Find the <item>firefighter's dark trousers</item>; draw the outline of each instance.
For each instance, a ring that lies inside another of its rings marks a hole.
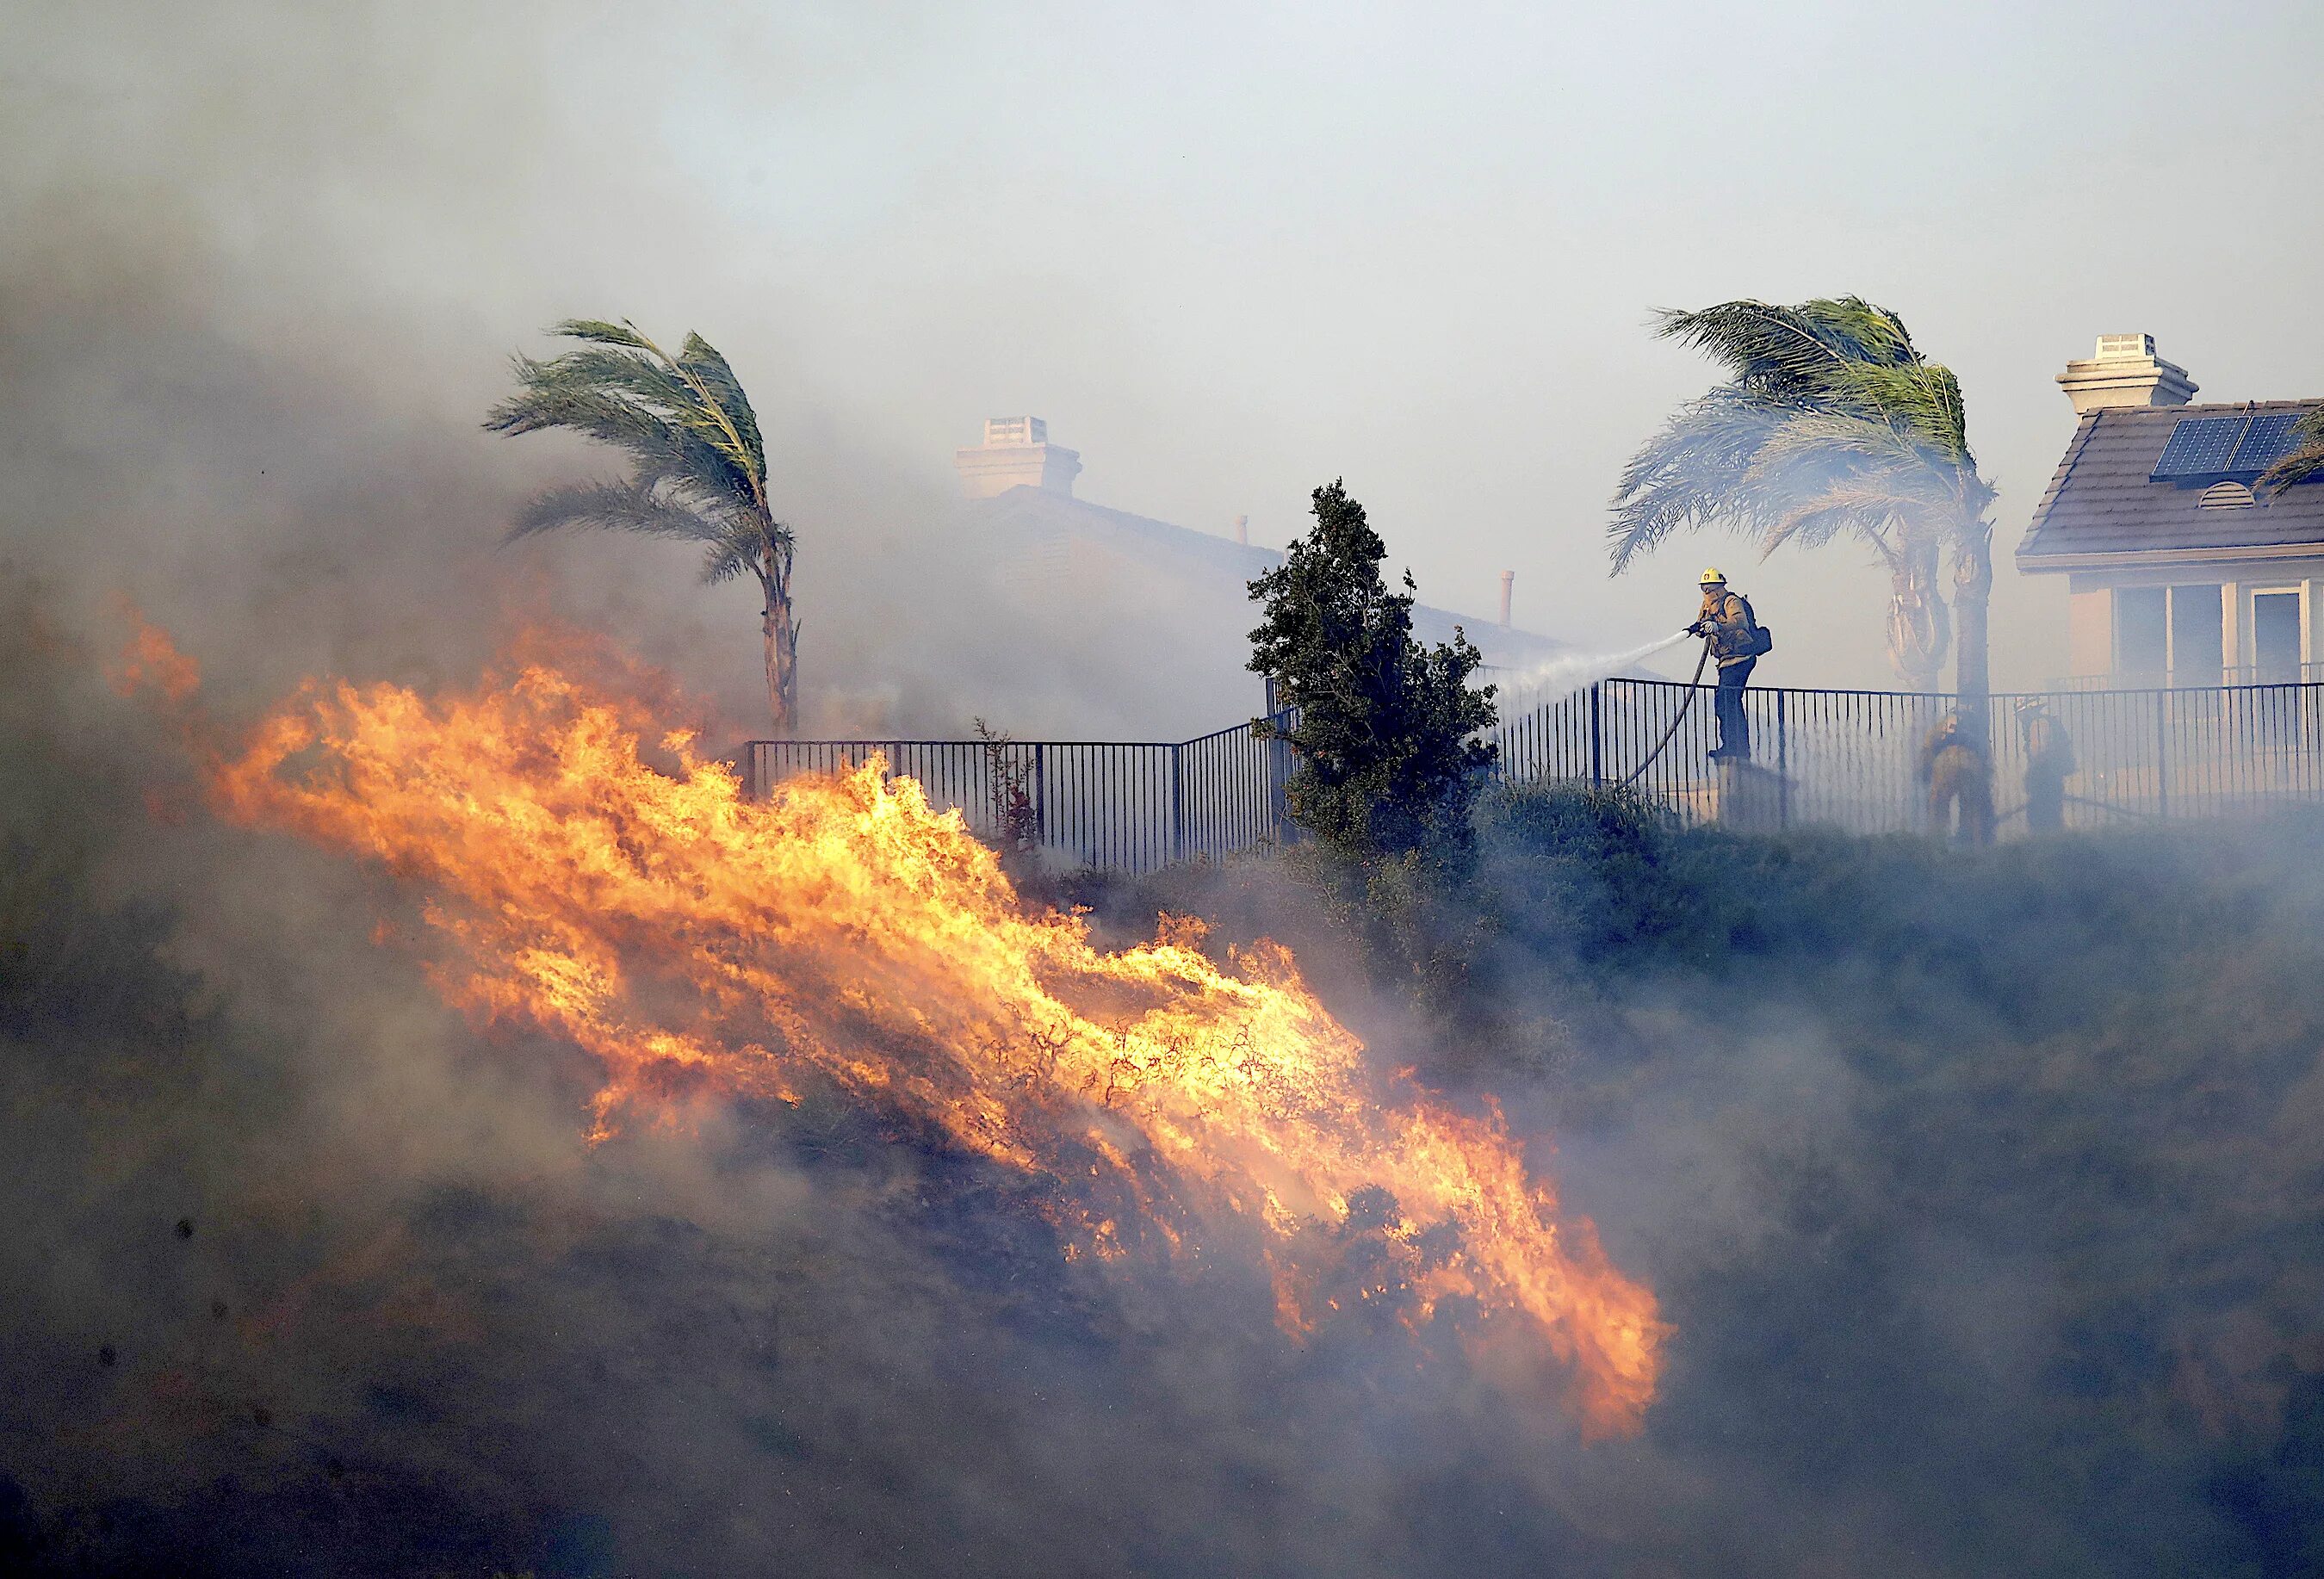
[[[2062,831],[2064,827],[2065,780],[2062,775],[2029,769],[2025,776],[2026,814],[2029,831],[2038,835]]]
[[[1748,760],[1751,754],[1749,727],[1743,703],[1743,694],[1757,660],[1754,657],[1720,666],[1714,700],[1719,736],[1716,754],[1721,757]]]

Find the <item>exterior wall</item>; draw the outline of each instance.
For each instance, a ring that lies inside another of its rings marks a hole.
[[[2079,676],[2109,673],[2113,666],[2113,604],[2111,588],[2102,586],[2082,586],[2082,577],[2075,577],[2069,593],[2069,640],[2070,673]]]

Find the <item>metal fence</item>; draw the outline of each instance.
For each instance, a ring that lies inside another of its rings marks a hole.
[[[2066,677],[2048,680],[2045,690],[2145,689],[2162,688],[2206,689],[2265,685],[2324,683],[2324,661],[2281,661],[2260,664],[2225,666],[2215,663],[2162,672],[2112,672]]]
[[[1292,831],[1286,817],[1284,786],[1290,768],[1287,747],[1259,739],[1245,723],[1182,743],[863,740],[753,741],[746,747],[746,784],[753,796],[798,773],[830,773],[881,755],[890,775],[913,778],[938,808],[959,809],[971,829],[990,842],[1041,849],[1074,864],[1139,873],[1194,857],[1212,857],[1288,841]]]
[[[1938,694],[1764,688],[1744,693],[1754,756],[1749,762],[1713,762],[1708,756],[1718,733],[1709,688],[1658,680],[1609,680],[1505,722],[1495,731],[1506,777],[1629,786],[1686,819],[1757,828],[1821,824],[1862,833],[1929,829],[1932,819],[1922,764],[1923,746],[1957,699]],[[2289,684],[2191,689],[2102,690],[1999,694],[1989,699],[1987,736],[2001,837],[2024,833],[2028,765],[2019,702],[2041,703],[2071,743],[2074,766],[2064,784],[2067,825],[2083,827],[2132,820],[2229,815],[2290,801],[2324,800],[2324,685]]]
[[[1709,760],[1717,732],[1711,688],[1654,680],[1611,679],[1501,721],[1492,732],[1503,779],[1626,785],[1683,819],[1757,830],[1817,824],[1860,833],[1931,830],[1932,815],[1920,761],[1930,734],[1956,704],[1948,695],[1759,688],[1744,693],[1755,754],[1749,762]],[[1287,748],[1240,725],[1188,742],[759,741],[747,746],[747,782],[755,795],[798,772],[825,772],[881,754],[892,773],[916,778],[936,805],[958,808],[981,837],[1039,848],[1067,863],[1130,872],[1291,842],[1283,791],[1292,765]],[[2073,826],[2236,814],[2290,801],[2324,801],[2324,684],[2032,692],[2068,734],[2075,762],[2064,783],[2066,823]],[[2024,835],[2027,763],[2015,694],[1991,698],[1987,734],[2000,837]]]

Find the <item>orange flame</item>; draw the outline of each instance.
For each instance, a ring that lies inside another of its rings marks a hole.
[[[107,599],[109,613],[131,628],[131,636],[106,671],[106,679],[116,694],[127,698],[147,690],[155,691],[172,704],[185,704],[200,688],[199,669],[195,662],[179,651],[166,632],[148,623],[135,602],[117,591]]]
[[[795,1099],[817,1076],[1054,1187],[1070,1256],[1121,1257],[1127,1242],[1176,1248],[1204,1223],[1255,1234],[1274,1274],[1284,1325],[1298,1334],[1320,1316],[1316,1247],[1343,1220],[1380,1231],[1392,1264],[1375,1281],[1398,1280],[1423,1320],[1450,1296],[1473,1302],[1477,1330],[1531,1329],[1566,1368],[1586,1429],[1632,1432],[1654,1391],[1665,1328],[1651,1292],[1609,1266],[1587,1220],[1560,1218],[1552,1187],[1530,1177],[1497,1110],[1479,1119],[1440,1106],[1402,1078],[1385,1089],[1278,947],[1262,945],[1222,968],[1199,950],[1199,930],[1180,922],[1154,943],[1109,952],[1073,917],[1028,913],[991,851],[877,763],[743,799],[730,771],[696,757],[686,734],[662,737],[678,771],[659,773],[641,758],[646,710],[538,662],[474,692],[430,700],[396,686],[309,685],[258,726],[239,756],[211,767],[213,801],[232,820],[287,828],[369,857],[425,887],[429,921],[455,945],[432,973],[449,1001],[486,1018],[513,1017],[573,1040],[602,1060],[608,1080],[596,1103],[601,1134],[623,1105],[694,1090]]]

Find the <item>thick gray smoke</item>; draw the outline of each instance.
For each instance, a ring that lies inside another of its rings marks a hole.
[[[1605,1547],[1563,1501],[1609,1508],[1627,1454],[1582,1449],[1554,1387],[1471,1376],[1456,1345],[1430,1356],[1380,1307],[1291,1344],[1259,1264],[1102,1269],[1067,1261],[1029,1184],[828,1097],[583,1143],[595,1070],[567,1048],[506,1032],[481,1035],[440,1006],[405,946],[424,925],[392,883],[282,839],[222,832],[193,806],[178,743],[98,682],[99,655],[46,613],[47,587],[11,577],[0,827],[10,858],[0,888],[0,1144],[16,1162],[0,1186],[0,1272],[15,1289],[0,1342],[0,1565],[17,1572],[366,1573],[1475,1573]],[[1347,1307],[1369,1273],[1362,1230],[1346,1228]]]
[[[662,545],[599,538],[500,551],[499,526],[530,488],[602,462],[577,446],[491,439],[475,425],[540,324],[578,311],[711,332],[750,380],[799,527],[811,725],[955,734],[973,710],[1015,727],[1043,710],[1102,734],[1108,690],[1167,682],[1086,664],[1028,677],[1015,633],[995,627],[977,550],[948,534],[945,492],[896,440],[789,369],[779,324],[728,237],[696,220],[628,128],[553,107],[542,75],[573,71],[616,98],[632,60],[592,60],[584,9],[219,7],[16,9],[5,19],[0,247],[0,660],[8,669],[0,807],[0,1127],[8,1306],[0,1321],[0,1568],[67,1573],[1365,1572],[1596,1544],[1533,1494],[1510,1514],[1504,1461],[1598,1473],[1558,1410],[1412,1380],[1409,1340],[1357,1325],[1303,1349],[1281,1338],[1259,1268],[1124,1279],[1069,1268],[1019,1185],[835,1103],[584,1145],[594,1071],[566,1048],[480,1036],[443,1009],[401,945],[422,924],[392,883],[279,841],[225,835],[200,812],[179,743],[101,685],[109,593],[128,592],[204,665],[206,702],[229,723],[313,673],[456,684],[528,619],[580,623],[671,669],[745,732],[759,716],[752,609],[735,589],[705,593]]]
[[[1071,656],[1035,642],[1003,594],[1010,568],[961,523],[948,452],[982,412],[964,411],[932,431],[862,405],[829,361],[801,361],[795,326],[825,309],[768,282],[755,238],[722,220],[657,138],[604,113],[633,70],[686,69],[684,39],[632,35],[617,61],[591,42],[618,8],[225,5],[201,8],[100,5],[0,18],[9,162],[0,172],[0,363],[10,456],[0,486],[9,549],[82,605],[124,589],[210,660],[213,685],[266,692],[318,669],[424,680],[464,672],[524,621],[556,618],[608,633],[718,705],[735,734],[764,731],[753,589],[698,586],[683,547],[600,534],[496,547],[515,504],[544,483],[613,473],[617,457],[561,436],[513,442],[479,430],[482,412],[509,388],[508,356],[551,349],[540,329],[567,316],[628,316],[660,336],[705,331],[741,370],[761,418],[784,515],[797,532],[808,732],[962,735],[977,714],[1019,732],[1119,733],[1174,682],[1088,640]],[[1205,725],[1252,710],[1241,694],[1198,706]],[[1091,631],[1121,613],[1087,592]],[[706,38],[742,23],[705,14]]]
[[[596,539],[499,551],[498,525],[533,486],[599,463],[578,447],[489,439],[475,425],[539,325],[579,311],[711,333],[752,383],[800,524],[811,724],[952,734],[974,711],[1025,730],[1086,720],[1146,677],[1084,667],[1030,676],[946,507],[927,430],[901,432],[788,355],[785,300],[620,106],[632,73],[687,69],[684,42],[599,41],[610,8],[218,5],[14,7],[0,27],[0,1570],[78,1574],[1939,1574],[2314,1571],[2318,1457],[2319,903],[2312,837],[2086,845],[1949,866],[1902,846],[1672,845],[1616,830],[1584,860],[1545,857],[1596,826],[1536,806],[1488,837],[1477,986],[1505,1029],[1459,1048],[1368,992],[1304,891],[1273,873],[1181,874],[1185,892],[1096,896],[1141,928],[1166,897],[1291,939],[1351,1020],[1431,1068],[1482,1071],[1622,1265],[1655,1284],[1679,1331],[1665,1395],[1638,1441],[1585,1445],[1540,1389],[1361,1315],[1291,1344],[1256,1266],[1094,1270],[1065,1262],[1022,1182],[831,1099],[582,1144],[596,1072],[568,1047],[475,1029],[444,1010],[405,946],[425,923],[391,880],[280,839],[224,832],[200,812],[179,741],[101,683],[108,592],[130,592],[205,665],[208,702],[228,721],[315,672],[455,683],[528,618],[578,623],[669,669],[745,733],[761,716],[748,594],[697,589],[661,545]],[[1361,1226],[1335,1223],[1353,1289],[1368,1264]]]

